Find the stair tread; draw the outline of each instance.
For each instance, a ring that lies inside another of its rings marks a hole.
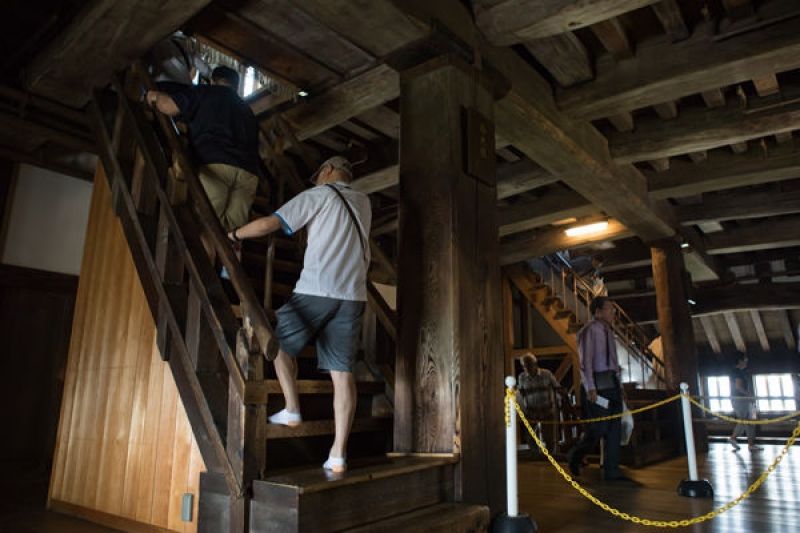
[[[335,428],[334,420],[330,419],[320,420],[304,421],[299,426],[291,427],[274,424],[267,424],[266,435],[267,439],[293,438],[314,436],[333,435]],[[367,417],[363,418],[356,418],[353,422],[351,433],[356,433],[383,430],[393,419],[390,417]]]
[[[328,394],[333,393],[333,385],[331,381],[327,380],[308,380],[300,379],[296,381],[298,394]],[[377,394],[385,391],[385,383],[374,381],[360,381],[356,383],[357,393],[362,394],[373,393]],[[282,392],[277,378],[267,380],[267,392],[270,394],[276,394]]]
[[[376,533],[388,531],[418,532],[439,531],[476,531],[488,529],[490,518],[489,508],[485,506],[459,503],[441,503],[362,526],[346,530],[350,533]],[[456,523],[465,526],[456,528]],[[463,524],[470,521],[470,525]]]
[[[444,455],[433,457],[403,456],[385,456],[369,459],[361,463],[354,461],[348,465],[348,471],[341,474],[335,474],[328,472],[317,466],[267,478],[262,482],[296,488],[299,493],[309,493],[335,489],[341,487],[373,480],[396,476],[455,463],[458,459],[454,456]]]

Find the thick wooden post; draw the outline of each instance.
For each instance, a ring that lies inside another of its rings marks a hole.
[[[396,392],[395,447],[400,452],[453,452],[461,454],[455,497],[459,501],[490,504],[495,511],[501,506],[503,476],[503,355],[501,299],[496,212],[496,189],[494,181],[493,101],[478,72],[449,58],[438,58],[404,73],[401,78],[401,121],[398,304],[400,323],[398,344]]]
[[[665,240],[652,244],[651,250],[653,274],[656,296],[659,327],[661,334],[667,382],[671,388],[677,388],[680,382],[684,381],[689,384],[692,391],[697,393],[697,356],[691,314],[685,287],[686,276],[682,252],[677,242],[673,240]]]

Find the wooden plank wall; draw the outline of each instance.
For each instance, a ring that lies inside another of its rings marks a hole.
[[[74,506],[97,511],[98,520],[109,515],[123,519],[116,527],[125,527],[124,519],[179,532],[195,532],[200,471],[205,469],[169,368],[160,358],[155,343],[155,327],[120,224],[112,212],[110,190],[101,169],[96,177],[74,318],[60,422],[49,496],[52,508],[64,510]],[[182,496],[186,491],[195,494],[195,510],[192,523],[180,521]]]

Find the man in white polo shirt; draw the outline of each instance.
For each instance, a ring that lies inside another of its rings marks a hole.
[[[285,399],[285,408],[268,419],[272,423],[295,426],[302,422],[296,382],[297,367],[295,357],[315,338],[319,370],[330,372],[334,387],[335,439],[324,468],[338,473],[346,470],[346,446],[356,406],[356,391],[352,368],[355,362],[367,292],[367,271],[370,259],[368,236],[371,222],[371,208],[368,196],[351,188],[352,172],[350,161],[337,155],[324,162],[312,178],[316,186],[301,193],[281,207],[271,216],[263,217],[230,232],[227,236],[234,241],[264,236],[281,228],[289,235],[304,227],[308,228],[308,240],[302,272],[289,301],[277,311],[277,326],[275,332],[281,348],[275,362],[276,371]]]

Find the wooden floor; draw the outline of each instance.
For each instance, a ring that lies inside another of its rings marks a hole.
[[[734,453],[728,444],[712,443],[707,457],[699,457],[701,475],[711,481],[715,494],[713,501],[683,498],[676,494],[676,487],[687,471],[685,459],[676,459],[638,470],[626,470],[628,475],[640,483],[640,487],[607,484],[600,480],[600,472],[596,464],[585,469],[581,483],[599,499],[632,515],[659,520],[677,520],[701,515],[736,498],[766,469],[782,448],[777,445],[765,445],[763,452],[750,454],[743,443],[741,451]],[[542,533],[566,532],[573,533],[612,531],[616,533],[664,530],[629,523],[615,517],[597,507],[568,485],[549,463],[520,460],[519,473],[520,509],[535,518]],[[729,533],[783,533],[800,531],[800,446],[795,446],[777,469],[753,496],[710,522],[672,531]]]
[[[60,514],[46,511],[45,507],[48,482],[50,474],[45,468],[18,464],[0,464],[0,526],[0,533],[118,533],[117,529],[112,529]]]

